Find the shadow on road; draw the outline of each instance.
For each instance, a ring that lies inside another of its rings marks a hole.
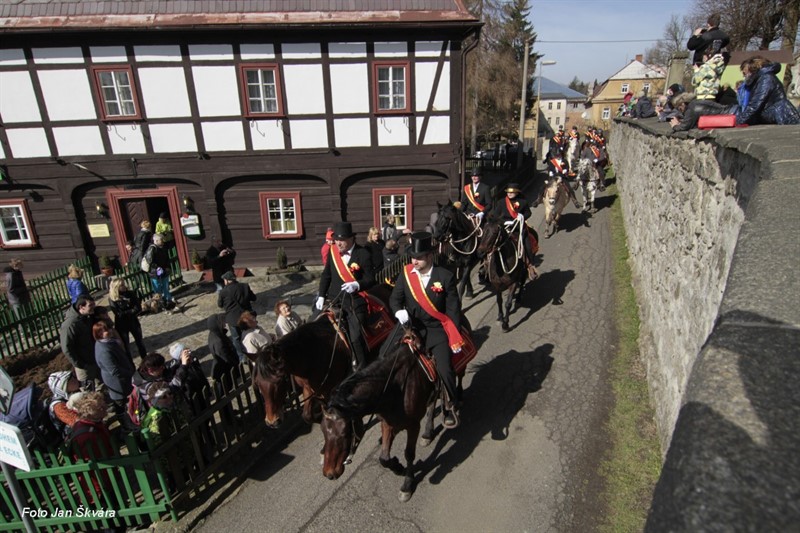
[[[531,352],[518,352],[514,350],[498,356],[490,361],[477,365],[470,385],[464,394],[464,402],[461,414],[462,424],[456,429],[443,432],[436,441],[435,448],[427,459],[421,463],[417,483],[430,474],[430,484],[438,484],[459,465],[468,459],[486,435],[491,435],[492,440],[503,440],[508,437],[510,425],[519,411],[523,408],[528,395],[541,389],[553,362],[552,356],[553,344],[543,344]],[[455,442],[445,452],[440,453],[451,441]]]

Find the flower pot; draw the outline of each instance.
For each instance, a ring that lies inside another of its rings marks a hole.
[[[194,271],[201,272],[204,270],[203,266],[205,266],[201,263],[197,263],[199,264],[193,264]]]

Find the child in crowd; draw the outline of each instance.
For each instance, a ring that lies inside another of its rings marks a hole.
[[[72,407],[70,407],[70,403],[80,392],[80,382],[72,371],[60,371],[50,374],[48,381],[48,385],[52,393],[52,398],[49,407],[49,413],[51,420],[56,428],[60,431],[62,437],[66,440],[71,433],[72,428],[79,418],[77,411]]]
[[[83,283],[82,278],[84,274],[84,270],[74,265],[69,265],[68,270],[68,278],[66,284],[72,305],[76,303],[77,299],[81,296],[91,297],[88,287]]]

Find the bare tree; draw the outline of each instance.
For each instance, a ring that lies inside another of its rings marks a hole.
[[[720,28],[727,33],[730,38],[729,50],[742,50],[755,48],[765,50],[773,43],[782,38],[786,38],[787,32],[795,37],[790,37],[793,47],[797,34],[797,21],[796,14],[794,21],[790,20],[791,14],[797,13],[799,0],[716,0],[712,3],[701,0],[697,0],[693,9],[693,16],[703,22],[711,13],[718,12],[721,16]]]
[[[652,48],[648,48],[645,53],[646,63],[667,67],[673,55],[677,52],[686,48],[686,43],[691,26],[688,16],[680,17],[673,13],[665,27],[662,39],[659,39]]]

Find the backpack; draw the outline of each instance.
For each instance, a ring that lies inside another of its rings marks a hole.
[[[8,423],[19,428],[26,442],[28,448],[51,449],[58,445],[62,439],[61,434],[52,423],[47,406],[40,402],[41,390],[33,384],[14,393],[9,411],[6,415],[0,414],[0,421]]]
[[[128,397],[127,406],[127,414],[132,423],[138,427],[141,427],[142,422],[149,408],[146,401],[141,396],[139,388],[135,385],[134,385],[130,394]]]
[[[149,274],[150,272],[153,254],[154,245],[150,245],[147,250],[144,254],[141,260],[140,266],[141,270]]]

